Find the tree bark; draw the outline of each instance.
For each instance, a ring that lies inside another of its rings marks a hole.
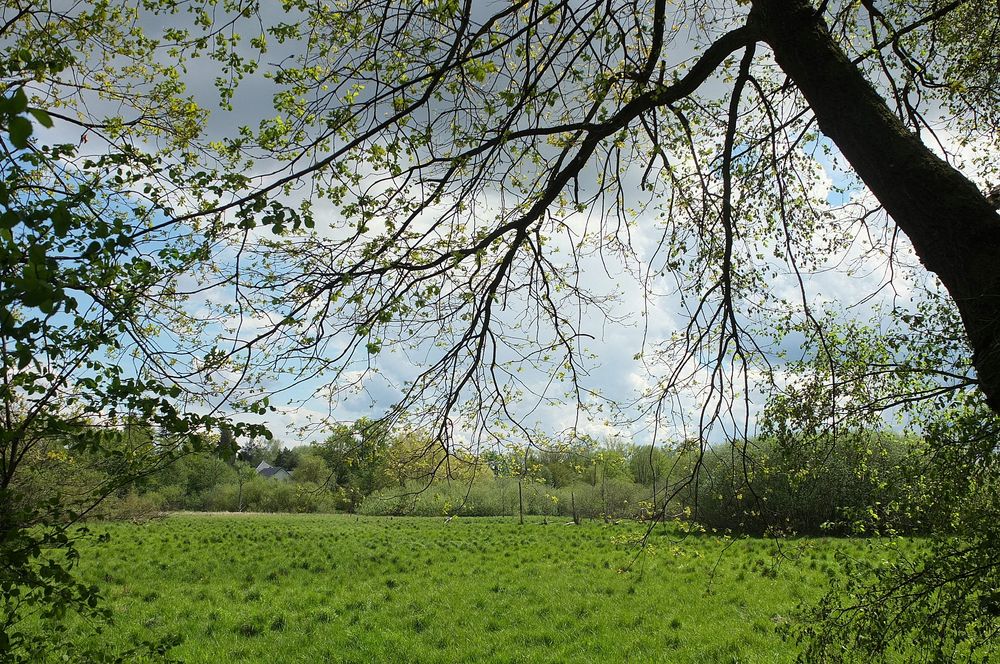
[[[917,135],[908,130],[832,38],[822,18],[806,0],[754,0],[750,20],[773,51],[776,62],[807,99],[823,133],[831,139],[912,244],[923,265],[938,276],[957,305],[973,351],[973,360],[982,390],[991,409],[1000,414],[1000,217],[974,183],[928,149]]]

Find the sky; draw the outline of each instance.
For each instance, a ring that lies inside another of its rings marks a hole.
[[[595,356],[585,362],[588,386],[599,388],[608,402],[621,405],[578,422],[575,407],[559,397],[570,385],[557,384],[549,389],[552,401],[534,409],[525,401],[514,414],[527,425],[552,433],[563,432],[574,426],[578,432],[601,437],[616,436],[642,443],[679,441],[696,427],[701,401],[699,391],[708,379],[708,368],[693,364],[685,369],[693,377],[692,389],[675,394],[673,402],[681,417],[657,419],[633,405],[643,392],[657,389],[665,368],[651,364],[651,349],[686,324],[685,309],[676,293],[647,300],[632,274],[646,274],[651,268],[660,233],[655,205],[636,213],[631,233],[636,256],[628,261],[610,254],[586,257],[579,266],[581,287],[588,291],[613,297],[605,317],[592,307],[581,311],[579,332],[588,335],[587,349]],[[276,409],[262,417],[238,416],[242,419],[266,423],[278,439],[293,446],[322,438],[325,424],[379,416],[398,399],[402,386],[420,370],[414,360],[437,353],[431,338],[416,348],[387,344],[376,358],[361,357],[356,365],[345,366],[340,383],[352,383],[370,361],[376,361],[378,372],[334,397],[322,378],[298,379],[278,375],[265,387],[278,393],[272,401]],[[863,319],[874,317],[880,306],[905,305],[915,285],[899,274],[893,275],[893,288],[881,288],[888,277],[881,259],[863,257],[870,248],[861,237],[852,247],[807,271],[804,299],[819,312],[827,306],[842,316]],[[817,153],[814,197],[827,202],[836,214],[847,215],[872,205],[870,198],[853,180],[837,158],[836,150],[821,137],[803,145],[803,150]],[[233,100],[233,111],[214,110],[205,129],[209,138],[223,137],[239,125],[256,126],[261,119],[273,117],[272,84],[258,72],[243,81]],[[734,432],[745,418],[752,422],[764,404],[765,394],[753,386],[746,402],[739,400],[724,426],[712,433],[716,440]],[[211,67],[189,66],[181,76],[195,99],[212,99],[216,72]],[[785,263],[764,257],[757,268],[774,268],[779,275],[769,283],[772,292],[797,300],[799,285]],[[233,297],[231,288],[215,288],[188,302],[188,314],[204,316]],[[323,201],[316,202],[320,236],[339,224],[338,211]],[[294,54],[295,44],[275,45],[262,59],[262,71]],[[280,316],[280,305],[272,311],[257,312],[257,320],[242,320],[244,336]],[[526,363],[522,379],[527,387],[541,391],[549,376]],[[780,350],[796,356],[801,338],[792,335],[780,340],[767,352],[775,359]],[[77,141],[77,129],[57,124],[45,137]],[[669,59],[680,62],[691,55],[694,45],[681,40]],[[625,190],[638,192],[639,173],[627,168],[622,176]],[[915,262],[904,241],[899,244],[899,259],[903,264]],[[564,249],[557,261],[568,257],[568,243],[556,238],[550,247]],[[652,280],[654,286],[667,290],[671,279],[669,275]],[[277,10],[269,4],[264,11],[265,22],[278,18]],[[709,96],[725,88],[718,80],[707,88]],[[258,162],[257,173],[267,172],[273,164]],[[149,18],[147,28],[154,31],[164,26]],[[333,339],[330,350],[346,344],[347,339]],[[498,197],[479,213],[489,217],[489,205],[500,205]],[[567,222],[583,226],[585,213]],[[458,436],[474,437],[473,429],[459,430]],[[747,377],[752,385],[763,377],[753,374]],[[818,147],[832,148],[828,157]],[[250,239],[265,237],[257,230]],[[747,318],[762,314],[747,311]]]
[[[692,376],[691,388],[671,399],[679,417],[653,418],[630,406],[647,390],[656,390],[666,368],[652,365],[647,357],[638,358],[640,351],[648,352],[686,324],[685,311],[675,294],[646,301],[638,282],[626,275],[647,272],[659,238],[655,204],[637,215],[631,234],[637,257],[629,264],[609,254],[584,258],[580,270],[583,290],[615,297],[605,317],[592,307],[583,314],[579,331],[589,336],[587,348],[596,358],[585,362],[586,385],[600,390],[610,403],[624,406],[580,418],[574,405],[558,397],[570,389],[566,383],[549,386],[549,374],[525,364],[521,378],[526,388],[552,396],[540,407],[532,407],[533,399],[525,399],[514,415],[525,424],[553,434],[575,428],[578,432],[600,437],[617,436],[643,443],[652,441],[655,430],[657,442],[674,442],[696,430],[709,368],[691,365],[684,370]],[[358,375],[373,360],[379,372],[367,374],[364,382],[330,400],[331,391],[320,378],[282,386],[281,398],[274,400],[277,410],[260,419],[288,444],[311,441],[322,434],[323,426],[311,426],[332,420],[344,422],[380,415],[398,399],[405,383],[414,378],[421,366],[413,361],[436,355],[431,340],[413,352],[389,343],[376,358],[362,357],[357,366],[346,368],[350,378]],[[879,304],[880,298],[866,300],[885,277],[876,259],[849,275],[837,267],[844,259],[836,256],[829,264],[818,266],[806,279],[806,299],[816,308],[839,303],[849,315],[864,318]],[[235,113],[214,116],[208,132],[224,132],[224,125],[255,123],[253,111],[267,108],[268,88],[255,76],[240,89],[234,99]],[[845,195],[863,200],[863,192],[840,194],[833,187],[846,185],[848,177],[830,157],[820,155],[817,168],[822,169],[813,195],[834,205],[846,204]],[[730,417],[710,435],[716,440],[735,433],[746,416],[752,421],[764,404],[764,394],[755,390],[745,402],[737,399]],[[795,301],[799,286],[785,263],[775,265],[782,276],[771,285],[774,292],[784,291]],[[318,201],[321,235],[324,221],[336,226],[338,211]],[[208,92],[209,80],[195,70],[189,84],[193,91]],[[638,169],[630,169],[620,176],[627,181],[624,189],[638,191]],[[774,348],[796,354],[799,338],[790,337]],[[685,44],[670,57],[680,61],[690,56],[692,45]],[[898,278],[896,291],[905,294],[908,287]],[[857,259],[866,248],[860,244],[852,248]],[[275,62],[283,56],[273,53],[268,56]],[[670,276],[656,281],[666,287]],[[562,242],[563,256],[567,256],[568,246]],[[472,438],[474,431],[458,432]],[[743,380],[737,369],[736,382]],[[478,210],[486,218],[490,213]],[[578,215],[580,225],[585,215]]]

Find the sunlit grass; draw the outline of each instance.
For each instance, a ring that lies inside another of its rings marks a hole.
[[[172,653],[187,662],[267,661],[398,662],[564,662],[568,661],[701,662],[781,662],[794,658],[796,645],[782,640],[776,630],[794,614],[797,604],[817,598],[840,567],[833,554],[867,555],[865,541],[807,539],[782,541],[688,536],[663,528],[656,530],[645,553],[630,566],[637,550],[626,542],[642,533],[643,525],[586,523],[580,527],[496,519],[374,518],[274,515],[266,516],[177,516],[144,524],[106,524],[97,529],[111,533],[112,541],[83,551],[82,574],[101,587],[116,616],[115,628],[104,636],[123,646],[175,633],[184,640]]]

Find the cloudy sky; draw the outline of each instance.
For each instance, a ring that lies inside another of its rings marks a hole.
[[[672,395],[667,410],[654,417],[642,395],[656,392],[673,367],[651,360],[651,351],[687,324],[687,310],[674,292],[671,274],[650,282],[662,295],[650,297],[641,285],[657,252],[661,232],[656,201],[636,215],[630,234],[635,255],[631,260],[607,251],[581,258],[579,283],[583,291],[611,297],[603,310],[585,306],[572,316],[587,339],[585,349],[594,355],[581,361],[586,388],[599,390],[606,401],[599,410],[581,416],[568,396],[573,385],[552,381],[551,371],[525,362],[517,377],[525,397],[512,413],[530,427],[557,434],[571,429],[601,437],[618,435],[645,443],[655,437],[660,442],[676,441],[697,431],[711,368],[692,359],[682,370],[689,376],[688,389]],[[399,398],[404,386],[418,375],[424,364],[439,354],[431,338],[414,348],[388,342],[376,358],[362,354],[355,363],[345,366],[333,389],[328,383],[331,374],[283,384],[276,378],[281,395],[272,401],[278,409],[264,418],[278,437],[290,443],[322,436],[322,423],[379,416]],[[861,237],[853,247],[806,271],[805,299],[817,313],[832,307],[844,315],[865,319],[878,307],[906,300],[910,286],[897,274],[893,288],[881,289],[888,277],[883,259],[868,252],[873,247]],[[214,114],[208,132],[221,135],[234,125],[253,125],[269,112],[271,89],[262,76],[251,76],[235,95],[233,112]],[[861,191],[843,194],[833,188],[848,181],[833,155],[825,157],[814,142],[809,148],[819,154],[813,197],[829,202],[838,215],[856,215],[859,206],[874,207]],[[751,394],[738,398],[711,435],[715,440],[736,434],[748,415],[751,422],[762,406],[767,385],[759,385],[763,376],[751,370]],[[770,283],[772,293],[794,301],[801,299],[798,280],[785,262],[764,259],[780,275]],[[341,225],[337,210],[323,201],[317,201],[318,234],[336,234]],[[211,95],[211,73],[189,70],[191,89],[199,95]],[[635,167],[618,175],[626,181],[623,189],[638,192],[639,172]],[[771,352],[786,351],[794,358],[801,338],[793,337],[778,342]],[[565,238],[557,238],[549,249],[560,249],[555,262],[569,260],[570,248]],[[680,62],[691,55],[696,46],[682,41],[670,59]],[[295,53],[294,44],[268,54],[266,59],[273,64]],[[583,227],[590,211],[566,219],[569,226]],[[261,321],[242,321],[244,337],[254,332],[254,322],[268,323],[266,313]],[[742,368],[737,367],[730,378],[737,386],[743,382]],[[710,96],[726,89],[716,81],[705,93]],[[330,353],[348,344],[345,339],[330,344]],[[491,200],[478,213],[488,219]],[[904,242],[899,254],[908,261]],[[589,404],[598,405],[600,399],[586,398]],[[532,398],[531,394],[545,394],[545,399]],[[471,429],[458,434],[473,437]],[[509,316],[519,315],[515,305]]]
[[[647,280],[660,242],[661,228],[656,202],[646,208],[638,207],[630,231],[634,255],[628,259],[612,252],[594,253],[579,260],[580,289],[609,298],[603,310],[587,305],[572,314],[592,356],[580,363],[586,373],[585,386],[600,390],[603,399],[588,397],[590,404],[606,406],[581,419],[572,403],[561,396],[573,387],[565,382],[552,382],[550,374],[526,362],[518,378],[527,393],[545,393],[543,400],[526,398],[512,414],[528,426],[555,433],[571,429],[597,436],[618,435],[639,441],[669,442],[694,433],[710,368],[693,361],[683,369],[691,378],[688,391],[674,394],[669,405],[673,416],[654,417],[640,397],[657,389],[670,367],[652,361],[653,350],[687,324],[688,311],[674,291],[671,274]],[[281,440],[291,445],[321,437],[324,423],[379,416],[398,399],[405,384],[419,374],[422,364],[440,353],[431,337],[413,347],[387,342],[378,356],[357,356],[355,361],[342,366],[333,390],[329,384],[333,373],[303,378],[292,373],[269,378],[266,388],[276,394],[271,402],[277,410],[261,418]],[[882,239],[859,237],[849,248],[805,270],[804,299],[817,313],[827,308],[863,321],[883,306],[906,306],[913,286],[901,273],[888,274],[885,261],[872,250]],[[230,135],[236,126],[256,127],[261,120],[274,118],[273,85],[263,74],[297,53],[297,43],[276,44],[260,58],[261,69],[244,80],[233,99],[233,111],[213,110],[205,131],[212,140]],[[835,215],[851,216],[874,205],[863,191],[851,185],[846,193],[839,190],[852,181],[839,163],[835,149],[827,156],[817,147],[831,147],[820,138],[801,148],[817,154],[811,195],[827,203]],[[712,436],[718,439],[735,432],[745,417],[752,421],[763,405],[765,387],[755,387],[762,377],[751,370],[751,393],[739,399]],[[281,305],[217,324],[210,330],[231,335],[238,324],[243,339],[275,323],[282,315]],[[768,283],[772,293],[794,301],[803,299],[798,281],[787,263],[764,257],[757,268],[773,268],[778,275]],[[194,64],[181,73],[191,94],[211,108],[217,70]],[[219,287],[200,294],[188,304],[191,315],[206,316],[232,301],[233,290]],[[343,225],[338,210],[325,201],[317,201],[317,234],[335,237]],[[294,19],[267,4],[260,24],[254,19],[243,24],[245,40],[253,36],[263,22]],[[778,339],[764,355],[776,358],[780,350],[796,357],[800,338]],[[549,247],[557,264],[571,259],[570,241],[556,237]],[[688,59],[698,46],[680,39],[667,59],[675,63]],[[639,171],[625,166],[623,190],[639,193]],[[902,239],[896,250],[900,265],[916,263]],[[493,202],[486,200],[478,213],[489,218],[490,207],[503,205],[494,191]],[[571,226],[584,227],[589,211],[564,219]],[[332,338],[326,352],[333,353],[349,344],[347,338]],[[261,160],[250,175],[265,175],[275,164]],[[155,33],[170,23],[146,18],[147,29]],[[727,89],[717,80],[705,88],[709,97]],[[232,258],[232,248],[222,248],[219,257],[223,263]],[[503,3],[477,3],[477,12],[498,7]],[[60,137],[71,130],[56,125],[50,135]],[[642,287],[643,281],[662,295],[649,296]],[[301,189],[286,198],[290,202],[305,195]],[[739,385],[744,378],[738,369],[731,378]],[[266,237],[266,231],[257,231],[250,239]],[[462,430],[459,436],[474,436],[472,430]],[[747,321],[760,313],[746,311]]]

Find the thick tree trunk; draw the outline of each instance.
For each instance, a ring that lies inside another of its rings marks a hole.
[[[753,0],[752,20],[773,51],[776,62],[805,96],[824,134],[832,140],[913,245],[924,266],[940,278],[957,305],[974,352],[973,360],[983,391],[991,408],[1000,414],[1000,217],[975,185],[931,151],[905,127],[831,37],[824,22],[806,0]]]

